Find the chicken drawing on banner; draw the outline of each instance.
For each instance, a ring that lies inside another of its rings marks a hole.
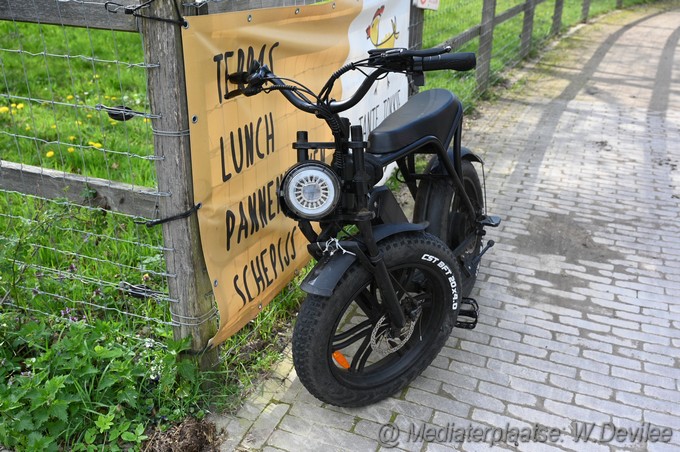
[[[397,24],[396,17],[394,17],[390,20],[391,32],[387,34],[380,41],[380,27],[385,9],[384,4],[377,9],[374,15],[370,25],[366,30],[367,37],[375,48],[391,48],[395,47],[395,40],[399,37],[399,33],[397,30]]]

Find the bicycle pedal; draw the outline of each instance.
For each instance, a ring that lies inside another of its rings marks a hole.
[[[490,216],[486,216],[482,219],[481,223],[483,226],[494,227],[494,228],[499,226],[501,222],[501,218],[499,216],[491,215]]]
[[[456,323],[456,328],[469,329],[473,329],[476,327],[478,318],[479,310],[479,306],[475,299],[471,298],[463,298],[459,311]]]

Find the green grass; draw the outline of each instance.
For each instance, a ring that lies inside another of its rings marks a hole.
[[[289,337],[290,326],[303,294],[293,285],[277,297],[262,314],[222,346],[218,368],[199,374],[193,361],[176,358],[186,343],[173,341],[168,286],[160,228],[148,229],[127,216],[69,204],[58,200],[48,201],[0,190],[0,443],[15,450],[139,450],[152,429],[163,429],[189,416],[201,417],[209,407],[232,410],[278,358]],[[0,21],[0,159],[150,187],[156,186],[145,72],[140,35],[134,34]],[[424,47],[434,46],[480,22],[482,0],[464,1],[442,0],[439,12],[425,12]],[[491,83],[501,83],[504,68],[517,63],[522,21],[521,15],[495,29]],[[452,90],[470,107],[479,99],[474,73],[428,73],[426,88],[443,87]],[[538,52],[549,36],[554,2],[543,2],[536,10],[533,51]],[[97,105],[125,105],[145,115],[125,122],[114,121]],[[581,2],[566,0],[562,30],[581,21]],[[590,9],[591,16],[613,9],[616,0],[595,0]],[[127,289],[130,285],[143,285],[155,294],[151,297],[137,297]],[[500,0],[497,14],[517,4],[519,0]],[[458,51],[477,51],[476,38]]]
[[[148,117],[138,117],[122,122],[111,119],[100,106],[113,107],[124,105],[148,116],[148,104],[146,96],[146,77],[140,38],[138,34],[8,22],[0,22],[0,84],[0,139],[1,159],[145,186],[155,187],[152,139]]]
[[[294,284],[267,307],[261,315],[223,345],[220,364],[211,372],[199,373],[193,361],[176,359],[187,343],[174,343],[169,308],[172,301],[168,295],[160,229],[136,225],[133,218],[101,210],[76,206],[60,200],[49,201],[0,190],[0,370],[0,443],[15,450],[102,450],[132,449],[153,429],[162,429],[189,416],[201,417],[209,407],[232,410],[261,375],[278,359],[287,339],[291,318],[299,305],[301,294]],[[143,285],[154,293],[154,297],[140,297],[127,290],[128,284]],[[203,390],[202,385],[212,382],[213,392]]]

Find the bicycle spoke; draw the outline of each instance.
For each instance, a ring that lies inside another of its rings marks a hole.
[[[379,310],[379,304],[377,299],[374,285],[370,285],[369,287],[360,292],[354,301],[361,309],[366,315],[370,319],[375,323],[381,316]]]
[[[371,332],[374,324],[369,320],[365,320],[357,325],[333,337],[333,344],[332,351],[336,351],[345,348],[366,337],[370,337]]]
[[[373,350],[370,346],[370,334],[364,340],[357,352],[354,356],[351,363],[350,371],[355,372],[361,372],[364,368],[367,360]]]

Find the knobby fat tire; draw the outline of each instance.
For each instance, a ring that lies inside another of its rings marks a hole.
[[[409,268],[417,268],[428,277],[427,285],[432,291],[432,306],[428,310],[423,309],[418,321],[423,321],[427,325],[416,325],[416,329],[402,350],[403,356],[386,366],[380,366],[377,372],[368,372],[365,380],[360,374],[349,375],[333,362],[331,345],[340,320],[361,292],[370,286],[373,276],[358,260],[346,271],[330,298],[310,294],[300,309],[293,335],[293,358],[298,377],[311,394],[324,402],[339,406],[350,407],[364,406],[381,400],[403,389],[429,365],[437,355],[448,338],[455,324],[462,297],[460,290],[460,275],[458,265],[450,249],[439,239],[424,232],[399,234],[384,240],[379,245],[389,272],[399,274]],[[398,355],[398,351],[388,355],[385,360]]]

